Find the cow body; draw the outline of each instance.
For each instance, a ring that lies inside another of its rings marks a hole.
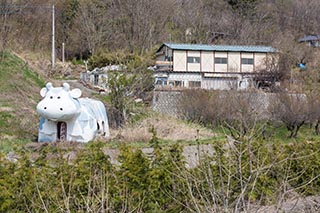
[[[70,90],[70,86],[66,83],[61,87],[53,87],[51,83],[47,83],[46,87],[39,92],[44,99],[37,104],[37,112],[41,115],[39,128],[38,141],[41,142],[51,142],[59,140],[83,142],[87,142],[94,139],[98,135],[109,136],[109,130],[107,114],[104,104],[102,102],[87,98],[79,98],[81,95],[81,91],[77,89]]]

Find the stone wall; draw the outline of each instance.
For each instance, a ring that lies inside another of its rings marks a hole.
[[[181,99],[183,91],[154,91],[152,104],[153,110],[162,114],[169,115],[174,117],[178,117],[179,113],[179,102]],[[251,108],[252,108],[256,109],[262,117],[269,116],[267,112],[268,107],[271,100],[275,95],[274,94],[261,92],[262,93],[259,92],[255,93],[242,93],[244,97],[249,99],[251,103],[250,102]],[[218,95],[220,96],[226,96],[230,93],[221,91],[222,92]]]
[[[162,114],[169,115],[175,117],[179,116],[178,115],[178,109],[179,109],[178,105],[181,98],[181,91],[154,91],[153,96],[152,106],[154,111],[158,112]]]
[[[277,97],[275,93],[266,93],[262,91],[252,92],[239,92],[239,93],[232,91],[233,92],[227,91],[220,91],[218,96],[223,97],[221,98],[229,97],[233,96],[233,98],[239,98],[238,102],[240,102],[242,98],[249,100],[249,107],[257,113],[258,117],[263,119],[270,118],[270,114],[268,110],[269,106],[273,103]],[[152,106],[154,110],[162,114],[163,114],[175,117],[179,117],[179,102],[182,97],[183,91],[169,90],[159,90],[155,91],[154,90]],[[306,100],[306,96],[302,94],[294,94],[302,97],[301,101],[302,100]]]

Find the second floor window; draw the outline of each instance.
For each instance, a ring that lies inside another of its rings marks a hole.
[[[242,58],[241,60],[241,64],[252,65],[254,64],[254,59],[250,58]]]
[[[165,61],[172,61],[173,57],[171,56],[165,56]]]
[[[200,57],[187,57],[187,62],[190,63],[200,63]]]
[[[227,64],[227,58],[219,57],[215,57],[214,60],[215,64]]]

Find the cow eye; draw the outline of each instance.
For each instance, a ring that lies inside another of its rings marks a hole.
[[[58,96],[57,99],[60,99],[60,96]]]
[[[50,96],[50,99],[53,99],[53,96]]]

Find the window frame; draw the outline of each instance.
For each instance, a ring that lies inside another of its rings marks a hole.
[[[214,59],[214,63],[217,64],[228,64],[228,58],[226,57],[215,57]]]
[[[254,65],[254,58],[241,58],[241,64],[244,65]]]
[[[188,56],[187,57],[187,63],[196,63],[196,64],[200,63],[200,59],[201,61],[200,57]]]

